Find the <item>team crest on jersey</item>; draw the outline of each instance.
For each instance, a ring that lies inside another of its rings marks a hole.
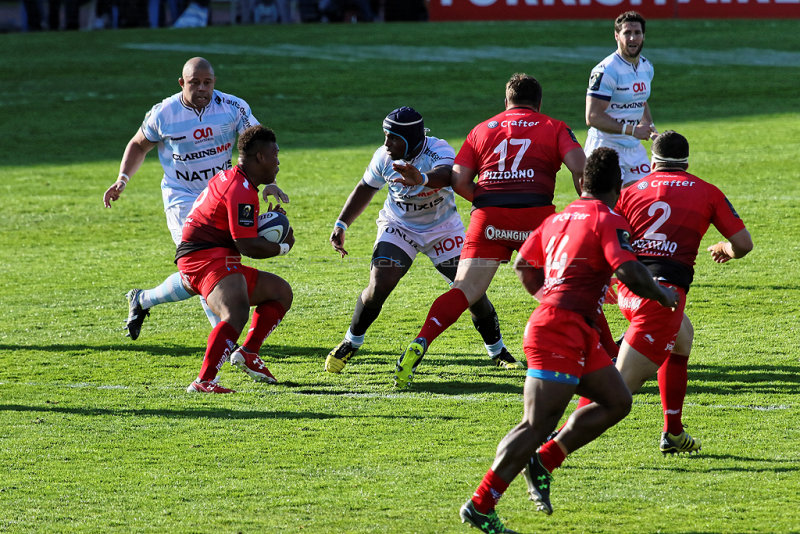
[[[622,249],[630,252],[634,252],[633,248],[630,243],[630,239],[631,235],[628,231],[621,229],[616,229],[618,240]]]
[[[589,84],[589,89],[596,92],[600,87],[603,74],[602,72],[593,72],[590,77]]]
[[[646,181],[641,181],[637,187],[639,190],[643,190],[647,188],[649,185],[647,181],[645,180]]]
[[[255,225],[255,210],[253,204],[238,204],[238,225],[245,227],[251,227]]]
[[[490,121],[487,125],[487,127],[491,129],[495,128],[500,124],[496,121]]]

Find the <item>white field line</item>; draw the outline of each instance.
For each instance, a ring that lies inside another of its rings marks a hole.
[[[467,63],[486,60],[529,63],[554,62],[586,63],[590,67],[612,52],[614,48],[589,46],[579,47],[555,47],[541,46],[519,47],[491,46],[467,48],[440,46],[358,45],[328,44],[318,46],[313,45],[280,44],[269,46],[254,46],[250,45],[161,43],[128,43],[120,46],[127,49],[150,51],[176,51],[201,54],[255,55],[300,58],[341,62],[374,61],[385,61],[387,57],[395,61],[441,63]],[[800,52],[747,48],[737,48],[722,50],[674,48],[646,48],[643,55],[656,64],[695,65],[719,66],[724,65],[778,67],[800,67]]]
[[[240,388],[236,390],[243,393],[250,392],[268,393],[272,395],[294,395],[302,397],[323,397],[328,396],[345,397],[357,399],[391,399],[408,397],[415,392],[399,393],[347,393],[327,392],[311,393],[280,390],[267,391],[263,389]],[[0,382],[0,386],[19,386],[37,388],[92,389],[103,390],[140,390],[146,386],[138,386],[82,383],[52,383],[30,382],[21,383],[5,382]],[[685,406],[690,407],[760,411],[780,411],[797,409],[798,405],[767,405],[763,406],[755,405],[712,405],[687,402]],[[474,395],[425,394],[425,396],[441,400],[453,400],[463,402],[497,402],[508,403],[510,399],[506,395],[489,397]],[[181,387],[165,386],[147,386],[148,390],[173,391],[182,389]],[[634,395],[634,404],[647,405],[660,404],[657,402],[648,402],[638,401]],[[522,403],[521,395],[511,401]],[[577,403],[577,397],[570,402]]]

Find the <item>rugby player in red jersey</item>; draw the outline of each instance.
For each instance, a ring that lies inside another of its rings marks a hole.
[[[528,238],[519,251],[514,267],[524,287],[541,302],[530,317],[525,331],[524,344],[528,367],[524,391],[524,412],[522,421],[501,440],[494,463],[471,498],[461,508],[461,520],[486,532],[508,532],[494,510],[497,502],[513,479],[525,468],[526,479],[533,476],[541,498],[540,509],[552,513],[549,498],[550,473],[541,467],[563,462],[565,455],[590,442],[627,415],[631,406],[631,396],[600,340],[596,325],[610,276],[613,272],[641,297],[653,299],[666,309],[676,306],[678,297],[674,291],[655,282],[645,266],[637,260],[629,243],[630,231],[627,222],[611,210],[619,196],[622,183],[617,152],[609,148],[599,148],[589,156],[581,183],[581,198],[568,205],[563,212],[549,216]],[[568,450],[557,449],[539,453],[535,450],[555,427],[576,391],[597,401],[584,409],[576,426],[578,430]],[[528,468],[532,455],[539,469],[534,471]]]
[[[694,265],[702,238],[711,224],[729,241],[716,243],[708,248],[713,260],[720,263],[744,256],[753,249],[752,239],[743,222],[724,194],[715,186],[687,172],[689,152],[689,144],[685,137],[675,131],[667,131],[657,137],[652,148],[653,172],[624,190],[616,209],[632,226],[632,245],[638,257],[660,283],[676,290],[681,296],[677,315],[667,313],[652,302],[636,297],[624,283],[619,286],[619,305],[623,314],[631,323],[625,335],[616,365],[631,392],[635,392],[657,371],[664,415],[664,425],[660,442],[660,452],[667,454],[699,451],[702,444],[685,432],[682,423],[682,410],[688,382],[687,366],[693,339],[693,328],[690,320],[683,312],[688,292],[694,276]]]
[[[273,131],[260,125],[247,128],[238,139],[239,160],[237,165],[214,176],[194,204],[183,227],[182,240],[177,249],[176,261],[187,290],[202,295],[221,320],[210,333],[203,363],[198,378],[187,387],[188,392],[211,393],[230,393],[234,391],[216,384],[215,378],[220,367],[228,359],[256,381],[273,383],[277,381],[260,359],[258,352],[267,336],[275,329],[291,306],[293,295],[290,285],[279,276],[240,264],[242,255],[254,258],[268,258],[288,253],[295,241],[291,231],[283,243],[274,243],[258,236],[257,225],[259,210],[258,186],[273,183],[279,170],[278,145]],[[250,306],[255,306],[250,329],[242,346],[237,348],[237,341],[247,321]]]
[[[505,97],[505,111],[477,125],[469,134],[455,159],[451,180],[430,181],[428,187],[452,186],[453,190],[473,204],[469,226],[452,289],[435,300],[422,329],[397,362],[394,382],[400,389],[408,386],[419,363],[432,342],[485,294],[500,264],[509,261],[513,251],[518,250],[532,230],[556,210],[553,203],[556,174],[563,163],[570,170],[577,193],[585,162],[585,154],[567,124],[540,113],[542,89],[536,78],[523,74],[514,74],[506,84]],[[405,185],[417,185],[423,181],[420,173],[410,165],[396,166]]]

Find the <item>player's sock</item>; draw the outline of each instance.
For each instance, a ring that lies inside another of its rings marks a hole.
[[[354,335],[350,327],[344,337],[344,339],[350,343],[354,348],[359,348],[364,343],[365,335],[363,334],[359,336]]]
[[[416,336],[426,339],[428,348],[438,336],[458,319],[469,306],[468,300],[464,294],[460,289],[453,288],[436,299],[431,307],[425,322],[418,336]]]
[[[566,455],[559,445],[557,444],[555,440],[551,439],[541,446],[538,450],[539,455],[542,465],[551,473],[562,464],[566,457]]]
[[[361,336],[362,340],[361,343],[363,343],[363,336],[371,324],[374,322],[381,312],[382,306],[378,306],[377,308],[366,307],[363,302],[361,295],[359,295],[357,299],[356,306],[353,314],[349,331],[356,336]]]
[[[497,356],[505,346],[502,340],[499,321],[495,308],[492,305],[491,313],[483,317],[479,318],[473,315],[472,320],[474,326],[481,336],[488,353],[490,357]]]
[[[595,319],[595,324],[600,332],[600,343],[611,358],[614,359],[618,357],[619,350],[620,346],[616,342],[612,334],[605,315],[602,311]]]
[[[269,335],[280,323],[286,312],[282,305],[277,301],[268,301],[257,306],[253,312],[252,321],[245,340],[242,346],[246,350],[250,352],[258,353],[264,341]]]
[[[495,508],[499,500],[508,487],[510,483],[503,480],[490,469],[489,469],[479,486],[474,493],[472,499],[473,505],[478,512],[482,514],[486,514],[491,510]]]
[[[204,297],[200,297],[200,302],[207,317],[212,327],[216,327],[220,322],[221,318],[214,313],[211,309],[207,303],[206,299]]]
[[[193,296],[190,292],[185,289],[179,272],[175,272],[164,280],[161,284],[151,289],[144,290],[140,293],[139,300],[140,306],[144,309],[148,309],[160,304],[185,300]]]
[[[216,376],[218,371],[234,349],[241,332],[236,329],[225,321],[221,321],[212,331],[209,336],[206,352],[200,372],[198,377],[200,381],[212,381]]]
[[[671,353],[659,369],[657,376],[664,415],[664,432],[668,432],[677,436],[683,432],[682,417],[682,409],[687,389],[688,379],[688,356]]]

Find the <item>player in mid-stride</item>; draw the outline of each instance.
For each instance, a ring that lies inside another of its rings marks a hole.
[[[220,321],[209,335],[205,356],[198,378],[187,387],[189,393],[233,393],[215,381],[219,369],[226,360],[258,382],[275,383],[275,379],[257,354],[265,340],[279,324],[291,306],[293,297],[290,285],[279,276],[241,264],[241,254],[254,258],[267,258],[287,254],[295,242],[291,229],[283,243],[270,242],[258,235],[259,196],[257,187],[273,183],[279,170],[278,145],[273,131],[259,124],[244,131],[238,139],[239,160],[237,165],[214,176],[194,204],[186,219],[176,254],[176,261],[186,290],[203,296]],[[245,341],[239,348],[236,344],[247,321],[250,306],[255,306]]]
[[[577,192],[585,161],[585,155],[573,133],[565,123],[541,113],[542,88],[536,78],[517,72],[505,85],[505,110],[475,126],[467,137],[454,161],[451,179],[444,185],[452,185],[454,191],[473,203],[469,226],[452,288],[434,301],[421,330],[398,360],[395,373],[395,383],[400,388],[408,387],[419,364],[433,341],[460,317],[463,312],[485,294],[501,264],[509,261],[514,251],[519,249],[532,230],[556,210],[553,201],[557,173],[563,163],[570,172]],[[415,185],[421,182],[420,173],[411,164],[401,170],[404,185]]]
[[[325,371],[339,373],[364,342],[366,330],[377,318],[386,299],[409,269],[418,253],[426,254],[440,273],[450,281],[454,280],[464,237],[464,227],[456,208],[453,190],[449,187],[426,187],[427,180],[442,178],[449,181],[455,152],[446,141],[426,134],[423,118],[414,108],[402,107],[392,111],[382,122],[386,142],[375,153],[362,178],[351,193],[341,211],[330,238],[331,245],[343,258],[347,253],[344,247],[346,230],[365,209],[378,190],[388,184],[389,193],[377,221],[378,231],[371,262],[369,284],[358,297],[350,326],[341,343],[330,352],[325,361]],[[525,367],[522,363],[515,360],[503,343],[496,311],[484,293],[470,308],[473,323],[480,334],[490,357],[497,366],[512,369]],[[409,162],[424,174],[424,184],[406,188],[393,180],[401,176],[392,165],[404,165]]]
[[[694,266],[702,237],[713,224],[727,240],[707,247],[713,260],[720,263],[743,257],[753,249],[752,239],[742,220],[719,188],[688,172],[689,160],[689,143],[684,136],[669,129],[658,136],[653,143],[652,158],[653,172],[624,190],[615,209],[632,227],[632,245],[638,257],[661,284],[675,290],[680,297],[677,313],[666,310],[653,301],[637,297],[625,284],[620,284],[618,303],[623,314],[630,322],[620,349],[616,365],[630,391],[635,394],[649,378],[656,374],[662,402],[664,424],[658,447],[663,454],[695,453],[701,449],[701,442],[687,433],[682,424],[683,405],[687,390],[689,356],[693,341],[693,325],[684,311],[687,295],[694,277]],[[556,438],[562,448],[570,449],[571,433],[566,427]],[[581,398],[575,413],[592,401]]]
[[[596,324],[612,272],[639,296],[651,299],[668,308],[676,306],[678,297],[674,291],[655,282],[646,267],[637,260],[629,242],[630,228],[624,219],[612,211],[621,191],[619,163],[616,151],[602,147],[588,157],[581,185],[581,197],[567,206],[563,212],[550,216],[533,232],[520,249],[514,267],[524,287],[541,302],[529,318],[524,337],[524,346],[528,367],[524,391],[524,412],[522,421],[499,442],[495,460],[472,497],[460,509],[461,520],[487,533],[513,532],[504,527],[495,510],[495,506],[512,481],[524,468],[538,447],[555,427],[576,391],[594,399],[595,403],[584,409],[580,434],[582,441],[573,445],[577,448],[590,442],[627,415],[631,407],[631,395],[602,345]],[[541,456],[543,462],[563,460],[563,452],[557,446]],[[536,486],[546,488],[549,498],[549,474],[544,471]]]
[[[201,57],[194,57],[185,62],[178,82],[182,90],[156,104],[146,115],[140,128],[127,144],[123,155],[117,180],[106,191],[103,198],[105,207],[110,208],[111,202],[119,200],[129,181],[140,168],[146,156],[153,148],[158,147],[159,160],[164,170],[161,187],[168,229],[176,246],[180,243],[182,228],[187,214],[198,196],[206,187],[212,177],[220,171],[231,168],[231,158],[237,135],[260,122],[252,115],[249,105],[242,99],[215,89],[216,77],[211,62]],[[194,295],[183,288],[180,276],[176,271],[153,289],[133,289],[128,292],[129,312],[125,327],[128,336],[133,340],[138,339],[144,320],[153,306],[188,299]],[[279,201],[288,202],[288,197],[273,183],[262,189],[265,201],[268,195],[275,196]],[[216,326],[219,320],[201,296],[201,303],[212,326]]]
[[[619,155],[622,175],[623,188],[650,172],[650,164],[646,148],[642,145],[641,140],[654,139],[657,134],[648,104],[654,72],[652,64],[641,53],[645,38],[645,19],[637,12],[629,11],[617,16],[614,25],[614,37],[618,48],[592,69],[586,96],[585,119],[589,128],[584,148],[587,157],[598,147],[603,146],[615,149]]]

